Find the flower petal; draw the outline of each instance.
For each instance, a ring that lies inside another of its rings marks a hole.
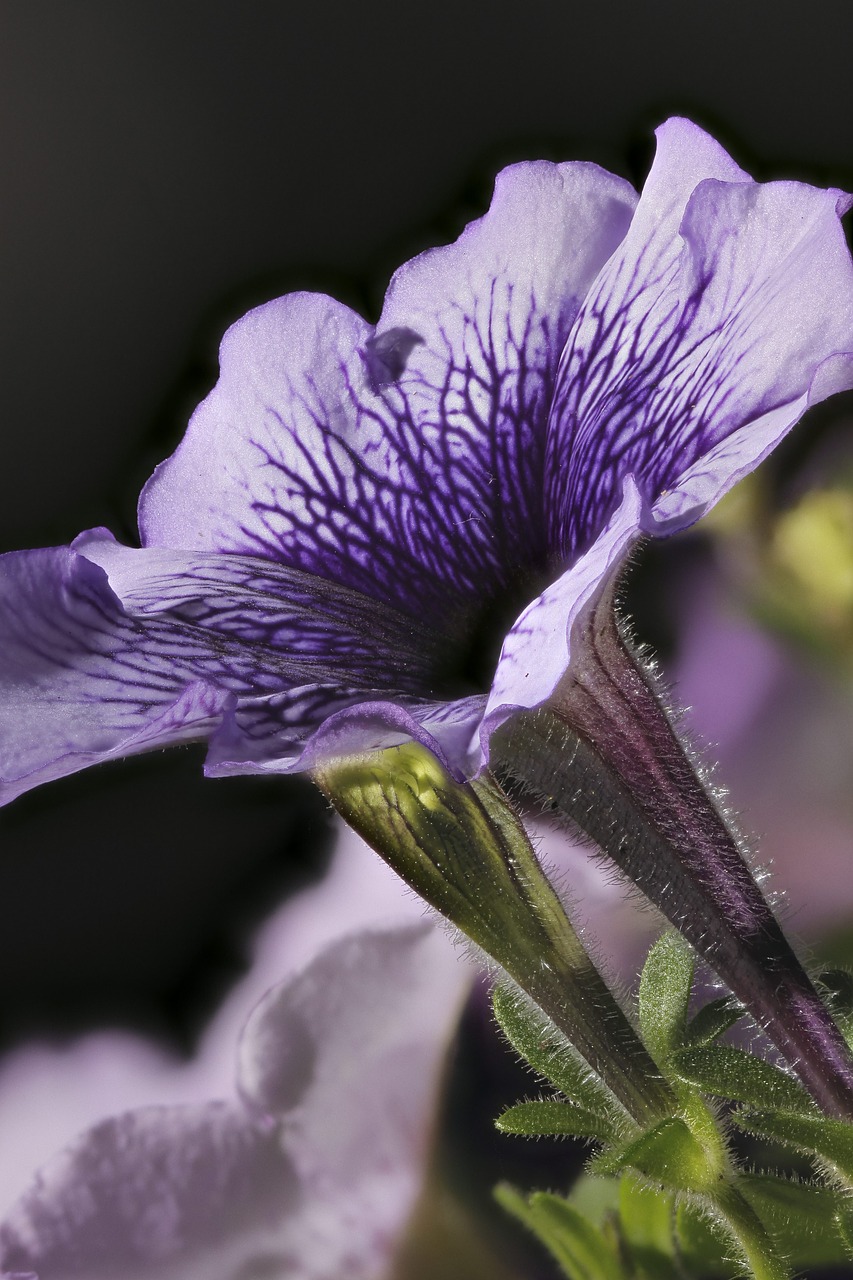
[[[712,447],[684,471],[673,488],[664,490],[646,513],[645,524],[650,533],[664,534],[682,529],[698,519],[741,479],[752,471],[773,449],[810,406],[835,393],[853,386],[853,354],[828,357],[817,369],[807,391],[792,401],[782,404],[735,430]]]
[[[38,784],[101,761],[176,742],[209,737],[225,716],[232,728],[222,738],[230,741],[240,724],[240,760],[267,763],[275,747],[296,767],[310,734],[333,712],[377,697],[370,687],[381,686],[383,701],[407,694],[422,696],[432,685],[431,669],[439,662],[443,642],[426,626],[346,589],[254,557],[127,549],[99,530],[80,536],[73,548],[11,554],[0,559],[0,687],[3,693],[0,727],[0,803]],[[244,700],[249,708],[239,721],[233,718],[234,708]],[[391,701],[391,718],[405,714]]]
[[[35,1269],[47,1280],[244,1280],[251,1276],[298,1276],[302,1280],[377,1280],[386,1273],[421,1186],[444,1056],[471,974],[441,933],[422,924],[383,933],[361,935],[327,947],[301,975],[270,990],[251,1016],[240,1040],[238,1080],[243,1102],[147,1108],[96,1124],[44,1169],[0,1227],[0,1268]]]
[[[535,708],[550,696],[570,665],[572,625],[582,610],[618,571],[641,531],[643,502],[633,478],[629,475],[624,482],[621,504],[591,548],[524,610],[509,632],[503,644],[480,735],[484,756],[488,759],[488,738],[515,710]]]
[[[378,690],[372,693],[310,684],[279,695],[241,700],[223,716],[222,724],[211,740],[205,768],[208,777],[261,772],[305,772],[328,760],[391,747],[413,738],[429,748],[458,781],[472,771],[471,744],[483,714],[486,699],[479,695],[447,702],[417,702],[403,697],[392,702]]]
[[[416,626],[410,617],[336,583],[256,557],[211,553],[190,553],[158,548],[132,549],[123,547],[104,531],[97,530],[79,537],[72,546],[106,571],[110,585],[129,614],[141,620],[158,619],[206,641],[224,655],[220,664],[211,653],[211,673],[221,670],[230,687],[250,693],[287,688],[297,683],[328,681],[336,685],[350,680],[362,688],[379,685],[420,694],[430,683],[430,672],[443,661],[445,642],[422,618]]]
[[[0,558],[0,687],[3,696],[0,723],[0,804],[33,786],[100,761],[145,750],[161,744],[203,737],[218,720],[229,696],[207,682],[202,671],[175,662],[174,647],[163,634],[148,635],[141,625],[127,615],[107,583],[104,571],[68,548],[8,554]]]
[[[848,205],[840,193],[788,182],[754,184],[706,134],[685,120],[671,120],[658,131],[659,150],[628,235],[600,275],[578,317],[561,365],[550,425],[548,475],[553,545],[568,557],[589,544],[614,506],[622,477],[631,471],[650,505],[651,524],[669,530],[691,522],[778,443],[810,403],[853,382],[853,270],[838,218]]]
[[[590,165],[554,166],[543,162],[514,166],[499,176],[491,209],[452,245],[426,253],[396,273],[377,332],[342,305],[322,296],[291,295],[250,313],[230,330],[222,344],[220,381],[195,414],[179,450],[152,476],[140,502],[140,524],[145,545],[260,555],[347,585],[423,617],[426,611],[452,625],[453,610],[495,591],[513,571],[544,555],[544,528],[540,498],[546,417],[557,361],[581,297],[626,230],[634,197],[625,183]]]
[[[277,1132],[251,1126],[239,1104],[212,1103],[196,1106],[147,1108],[101,1122],[49,1163],[0,1227],[0,1257],[6,1269],[34,1270],[48,1280],[207,1280],[212,1275],[230,1280],[264,1272],[274,1260],[280,1269],[265,1274],[286,1274],[294,1259],[280,1252],[282,1227],[299,1203],[300,1190],[291,1161],[282,1150]]]
[[[431,1134],[431,1116],[449,1035],[470,982],[471,969],[459,960],[442,932],[425,925],[346,938],[322,954],[302,975],[270,992],[254,1011],[240,1041],[237,1081],[246,1104],[260,1117],[284,1117],[285,1146],[298,1172],[304,1200],[292,1233],[300,1240],[301,1276],[376,1280],[385,1273],[396,1238],[410,1213],[421,1182]]]

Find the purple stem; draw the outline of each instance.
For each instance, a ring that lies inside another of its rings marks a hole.
[[[668,918],[743,1003],[824,1110],[832,1116],[853,1119],[853,1059],[847,1045],[796,956],[744,859],[741,839],[677,735],[661,699],[620,630],[611,590],[602,594],[572,635],[572,666],[546,704],[509,722],[492,738],[492,765],[499,775],[533,793],[558,816],[593,840]]]

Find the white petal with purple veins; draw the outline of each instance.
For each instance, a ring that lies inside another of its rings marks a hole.
[[[213,642],[215,637],[228,637],[224,652],[233,654],[230,677],[244,689],[288,687],[311,676],[340,684],[349,675],[361,688],[377,685],[420,693],[429,680],[430,670],[441,660],[446,641],[423,620],[416,622],[393,608],[336,583],[256,557],[152,548],[130,549],[98,530],[80,536],[72,546],[106,571],[109,583],[129,615],[145,620],[158,618]]]
[[[322,296],[292,295],[252,312],[230,330],[222,345],[220,382],[195,415],[178,452],[158,469],[141,497],[140,524],[145,544],[265,556],[351,586],[420,615],[429,609],[437,620],[469,605],[470,592],[494,592],[512,571],[544,554],[544,531],[540,498],[545,425],[557,361],[581,297],[628,227],[634,196],[626,184],[591,165],[554,166],[543,162],[514,166],[500,175],[490,213],[467,229],[456,244],[424,254],[396,273],[377,332],[345,307]]]
[[[282,758],[281,768],[293,767],[313,731],[334,712],[360,702],[390,699],[407,694],[422,697],[443,654],[442,638],[393,609],[347,589],[257,558],[122,547],[101,530],[78,537],[73,547],[0,556],[0,804],[35,785],[102,761],[173,743],[208,738],[222,723],[246,725],[239,760],[260,766],[269,761],[273,744]],[[300,693],[308,684],[316,693],[307,701]],[[392,720],[406,714],[390,702]],[[260,732],[255,706],[265,708]],[[245,701],[248,710],[235,720],[236,709]],[[221,742],[233,735],[223,727]]]
[[[452,244],[421,254],[394,274],[377,328],[323,295],[293,294],[251,312],[230,330],[222,343],[220,380],[194,416],[177,452],[157,469],[140,498],[143,550],[123,548],[101,530],[76,540],[77,560],[58,550],[0,562],[0,594],[12,591],[6,617],[0,619],[0,691],[9,695],[0,735],[0,799],[95,761],[171,741],[213,737],[207,772],[292,771],[338,754],[380,748],[414,736],[459,777],[477,767],[478,698],[492,654],[490,626],[542,590],[547,579],[574,565],[527,609],[507,637],[488,705],[533,705],[556,682],[555,663],[569,659],[564,632],[596,570],[610,574],[602,532],[630,475],[643,496],[643,530],[663,534],[692,522],[771,450],[809,404],[853,383],[853,267],[838,223],[846,198],[796,183],[755,184],[698,126],[673,118],[658,130],[659,151],[638,205],[627,184],[590,164],[525,163],[499,173],[490,210]],[[551,634],[560,641],[537,662],[530,647]]]
[[[592,547],[569,569],[525,609],[506,637],[490,694],[481,733],[484,753],[488,759],[488,737],[514,710],[535,708],[549,697],[571,664],[571,629],[582,609],[593,600],[625,563],[625,559],[641,532],[643,501],[631,476],[624,481],[622,503]]]
[[[216,724],[229,696],[207,680],[204,665],[192,667],[162,635],[148,633],[123,611],[102,570],[66,548],[11,554],[0,557],[0,796],[2,803],[39,783],[104,760],[165,744],[202,737]]]
[[[838,218],[849,205],[841,193],[788,182],[754,184],[711,139],[689,121],[671,120],[658,131],[659,150],[627,237],[601,274],[581,310],[562,361],[550,424],[548,478],[554,543],[565,555],[587,546],[614,503],[623,475],[632,473],[650,505],[662,498],[661,518],[669,529],[694,519],[777,443],[810,403],[853,382],[853,365],[842,359],[832,379],[814,378],[827,361],[853,352],[853,269]]]
[[[211,741],[205,767],[208,777],[246,773],[307,771],[331,759],[391,747],[413,738],[429,748],[458,780],[469,774],[472,768],[471,743],[481,719],[486,699],[482,695],[431,704],[406,698],[390,701],[378,692],[371,695],[344,688],[314,685],[295,688],[285,694],[239,701],[227,713]]]

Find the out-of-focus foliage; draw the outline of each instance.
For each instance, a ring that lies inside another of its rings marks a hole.
[[[751,610],[764,625],[783,634],[840,669],[841,673],[853,679],[853,464],[842,466],[830,484],[808,490],[782,511],[774,511],[767,477],[758,471],[740,483],[707,518],[703,527],[713,532],[724,555],[728,571]]]

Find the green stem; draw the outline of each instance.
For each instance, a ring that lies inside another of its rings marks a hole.
[[[732,1182],[724,1182],[711,1199],[726,1231],[735,1241],[755,1280],[789,1280],[791,1272],[777,1252],[770,1237],[752,1208]]]
[[[640,1127],[671,1112],[674,1098],[625,1013],[587,955],[558,898],[542,870],[522,824],[497,784],[489,777],[464,785],[454,782],[431,753],[414,743],[336,762],[315,771],[314,779],[346,821],[431,905],[465,933],[510,975],[567,1037]]]

